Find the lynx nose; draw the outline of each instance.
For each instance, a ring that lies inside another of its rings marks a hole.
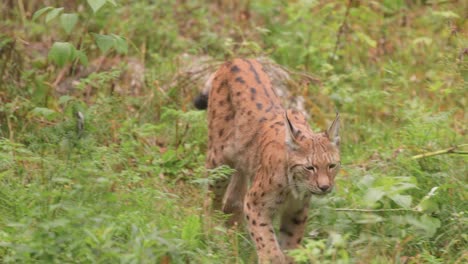
[[[321,191],[322,189],[322,192],[327,192],[330,188],[330,186],[328,185],[322,185],[320,186],[319,187]]]

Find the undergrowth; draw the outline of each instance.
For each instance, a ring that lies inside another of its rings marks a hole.
[[[202,87],[180,87],[172,78],[184,70],[186,59],[208,56],[219,61],[238,56],[253,57],[267,56],[289,69],[312,76],[318,81],[297,80],[298,85],[290,94],[303,96],[312,118],[310,122],[314,130],[323,129],[334,116],[335,109],[341,113],[344,124],[342,131],[342,171],[338,177],[336,190],[327,197],[313,198],[306,236],[300,248],[289,253],[300,263],[463,263],[468,261],[466,138],[466,96],[468,76],[467,3],[462,1],[238,1],[234,4],[229,1],[64,1],[5,1],[1,2],[0,43],[0,263],[255,263],[255,249],[242,226],[226,229],[223,215],[211,210],[206,186],[208,182],[229,172],[225,167],[208,173],[204,168],[207,132],[205,112],[192,110],[191,99]]]

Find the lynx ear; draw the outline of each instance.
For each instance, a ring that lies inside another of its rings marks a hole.
[[[339,132],[340,124],[340,118],[339,113],[337,113],[335,119],[331,125],[328,129],[326,133],[328,137],[333,144],[337,146],[339,146],[340,142]]]
[[[295,150],[299,149],[299,145],[297,143],[296,137],[298,133],[298,131],[293,125],[289,119],[288,116],[287,111],[285,111],[285,127],[286,125],[285,134],[285,141],[287,145],[290,149]]]

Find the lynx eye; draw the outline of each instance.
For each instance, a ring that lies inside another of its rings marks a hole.
[[[333,169],[337,167],[337,164],[333,163],[331,164],[329,164],[328,168],[331,169]]]
[[[316,170],[315,166],[305,166],[305,169],[313,172]]]

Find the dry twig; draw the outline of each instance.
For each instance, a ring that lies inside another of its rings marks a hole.
[[[335,211],[342,212],[349,212],[366,213],[370,213],[389,212],[408,212],[408,211],[412,212],[416,212],[420,213],[421,211],[416,209],[410,208],[404,208],[384,209],[364,209],[346,208],[329,208]]]
[[[338,47],[340,43],[341,36],[344,32],[344,29],[346,25],[349,14],[352,4],[353,0],[348,0],[348,4],[347,5],[346,10],[343,21],[338,30],[335,44],[333,54],[331,58],[331,59],[335,58]]]
[[[468,154],[468,152],[466,151],[456,151],[457,149],[462,148],[468,146],[468,144],[462,144],[460,145],[454,146],[446,149],[430,152],[428,152],[421,154],[416,155],[411,157],[411,159],[419,159],[423,158],[428,157],[445,154],[464,154],[464,155]]]

